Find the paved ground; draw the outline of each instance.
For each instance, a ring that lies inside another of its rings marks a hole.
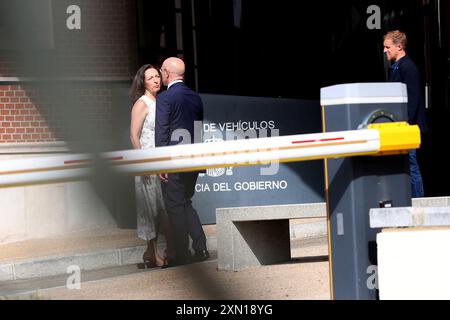
[[[291,221],[291,239],[293,260],[288,263],[249,269],[237,272],[217,272],[215,226],[204,226],[211,249],[212,258],[205,262],[188,266],[166,269],[139,270],[133,265],[117,265],[97,270],[81,272],[81,290],[70,290],[66,288],[67,274],[46,278],[0,281],[0,298],[7,299],[117,299],[166,299],[177,300],[224,299],[267,300],[276,299],[281,300],[330,299],[329,284],[327,239],[324,235],[323,221]],[[117,249],[144,246],[144,241],[137,239],[135,230],[95,230],[38,240],[30,240],[7,244],[0,244],[0,266],[28,259],[38,259],[48,256],[70,256],[78,253],[97,252],[113,248]],[[429,203],[420,203],[413,200],[414,206],[440,206],[434,200]],[[312,233],[319,236],[314,238],[304,238],[305,234],[309,237]],[[0,280],[2,275],[7,269],[0,269]],[[37,266],[41,271],[42,265]]]
[[[200,299],[244,299],[249,300],[278,299],[329,299],[329,282],[327,241],[325,237],[310,239],[300,239],[292,241],[292,254],[294,259],[288,263],[248,269],[237,272],[217,271],[217,265],[216,252],[212,252],[211,259],[202,263],[167,269],[136,270],[134,266],[128,266],[81,273],[81,290],[70,290],[65,287],[66,276],[61,276],[47,279],[33,280],[35,288],[62,286],[58,288],[34,290],[29,294],[15,297],[19,298],[44,299],[168,299],[176,300],[181,299],[195,300]],[[9,284],[15,286],[30,287],[30,282],[23,281]],[[15,287],[9,287],[10,292]]]

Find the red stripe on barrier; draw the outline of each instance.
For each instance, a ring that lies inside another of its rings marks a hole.
[[[334,138],[322,139],[318,140],[321,142],[334,141],[344,140],[344,137],[340,137],[338,138]]]
[[[293,141],[292,144],[295,144],[308,143],[316,142],[318,140],[305,140],[303,141]]]
[[[73,164],[78,164],[87,163],[91,161],[92,160],[71,160],[69,161],[64,161],[65,166],[66,165]]]

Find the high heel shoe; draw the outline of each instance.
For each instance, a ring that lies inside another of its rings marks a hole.
[[[144,252],[142,259],[143,259],[143,262],[137,264],[137,267],[140,269],[149,269],[158,267],[156,260],[149,256],[148,251]]]
[[[155,258],[147,259],[149,258],[144,256],[143,259],[144,259],[144,263],[146,266],[146,268],[165,268],[169,266],[170,264],[167,258],[158,258],[163,262],[158,263],[158,259],[153,259]]]

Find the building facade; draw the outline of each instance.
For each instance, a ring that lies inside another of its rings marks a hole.
[[[200,93],[245,96],[318,100],[321,87],[340,83],[385,81],[388,64],[383,57],[382,36],[387,30],[400,28],[410,36],[409,53],[418,64],[427,89],[427,113],[430,131],[422,150],[421,162],[427,196],[449,195],[450,190],[446,182],[450,176],[439,147],[445,145],[446,123],[450,118],[449,96],[450,78],[450,6],[446,1],[433,0],[399,1],[392,3],[386,0],[368,1],[349,0],[332,3],[321,1],[299,3],[285,0],[276,3],[244,0],[205,1],[199,0],[162,0],[156,1],[134,0],[9,0],[0,3],[0,159],[73,152],[131,149],[128,136],[130,102],[127,92],[133,76],[139,66],[145,63],[160,65],[165,57],[175,55],[182,57],[187,65],[186,82]],[[129,181],[107,188],[82,182],[0,189],[0,202],[7,203],[0,229],[0,242],[96,227],[115,226],[133,227],[132,185]]]

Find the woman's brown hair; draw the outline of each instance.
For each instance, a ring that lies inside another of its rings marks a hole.
[[[160,74],[160,70],[154,66],[150,64],[145,64],[139,69],[134,77],[129,93],[129,94],[132,99],[133,103],[137,101],[145,92],[145,78],[144,80],[146,70],[150,69],[154,68],[153,69],[157,70],[158,74]]]

